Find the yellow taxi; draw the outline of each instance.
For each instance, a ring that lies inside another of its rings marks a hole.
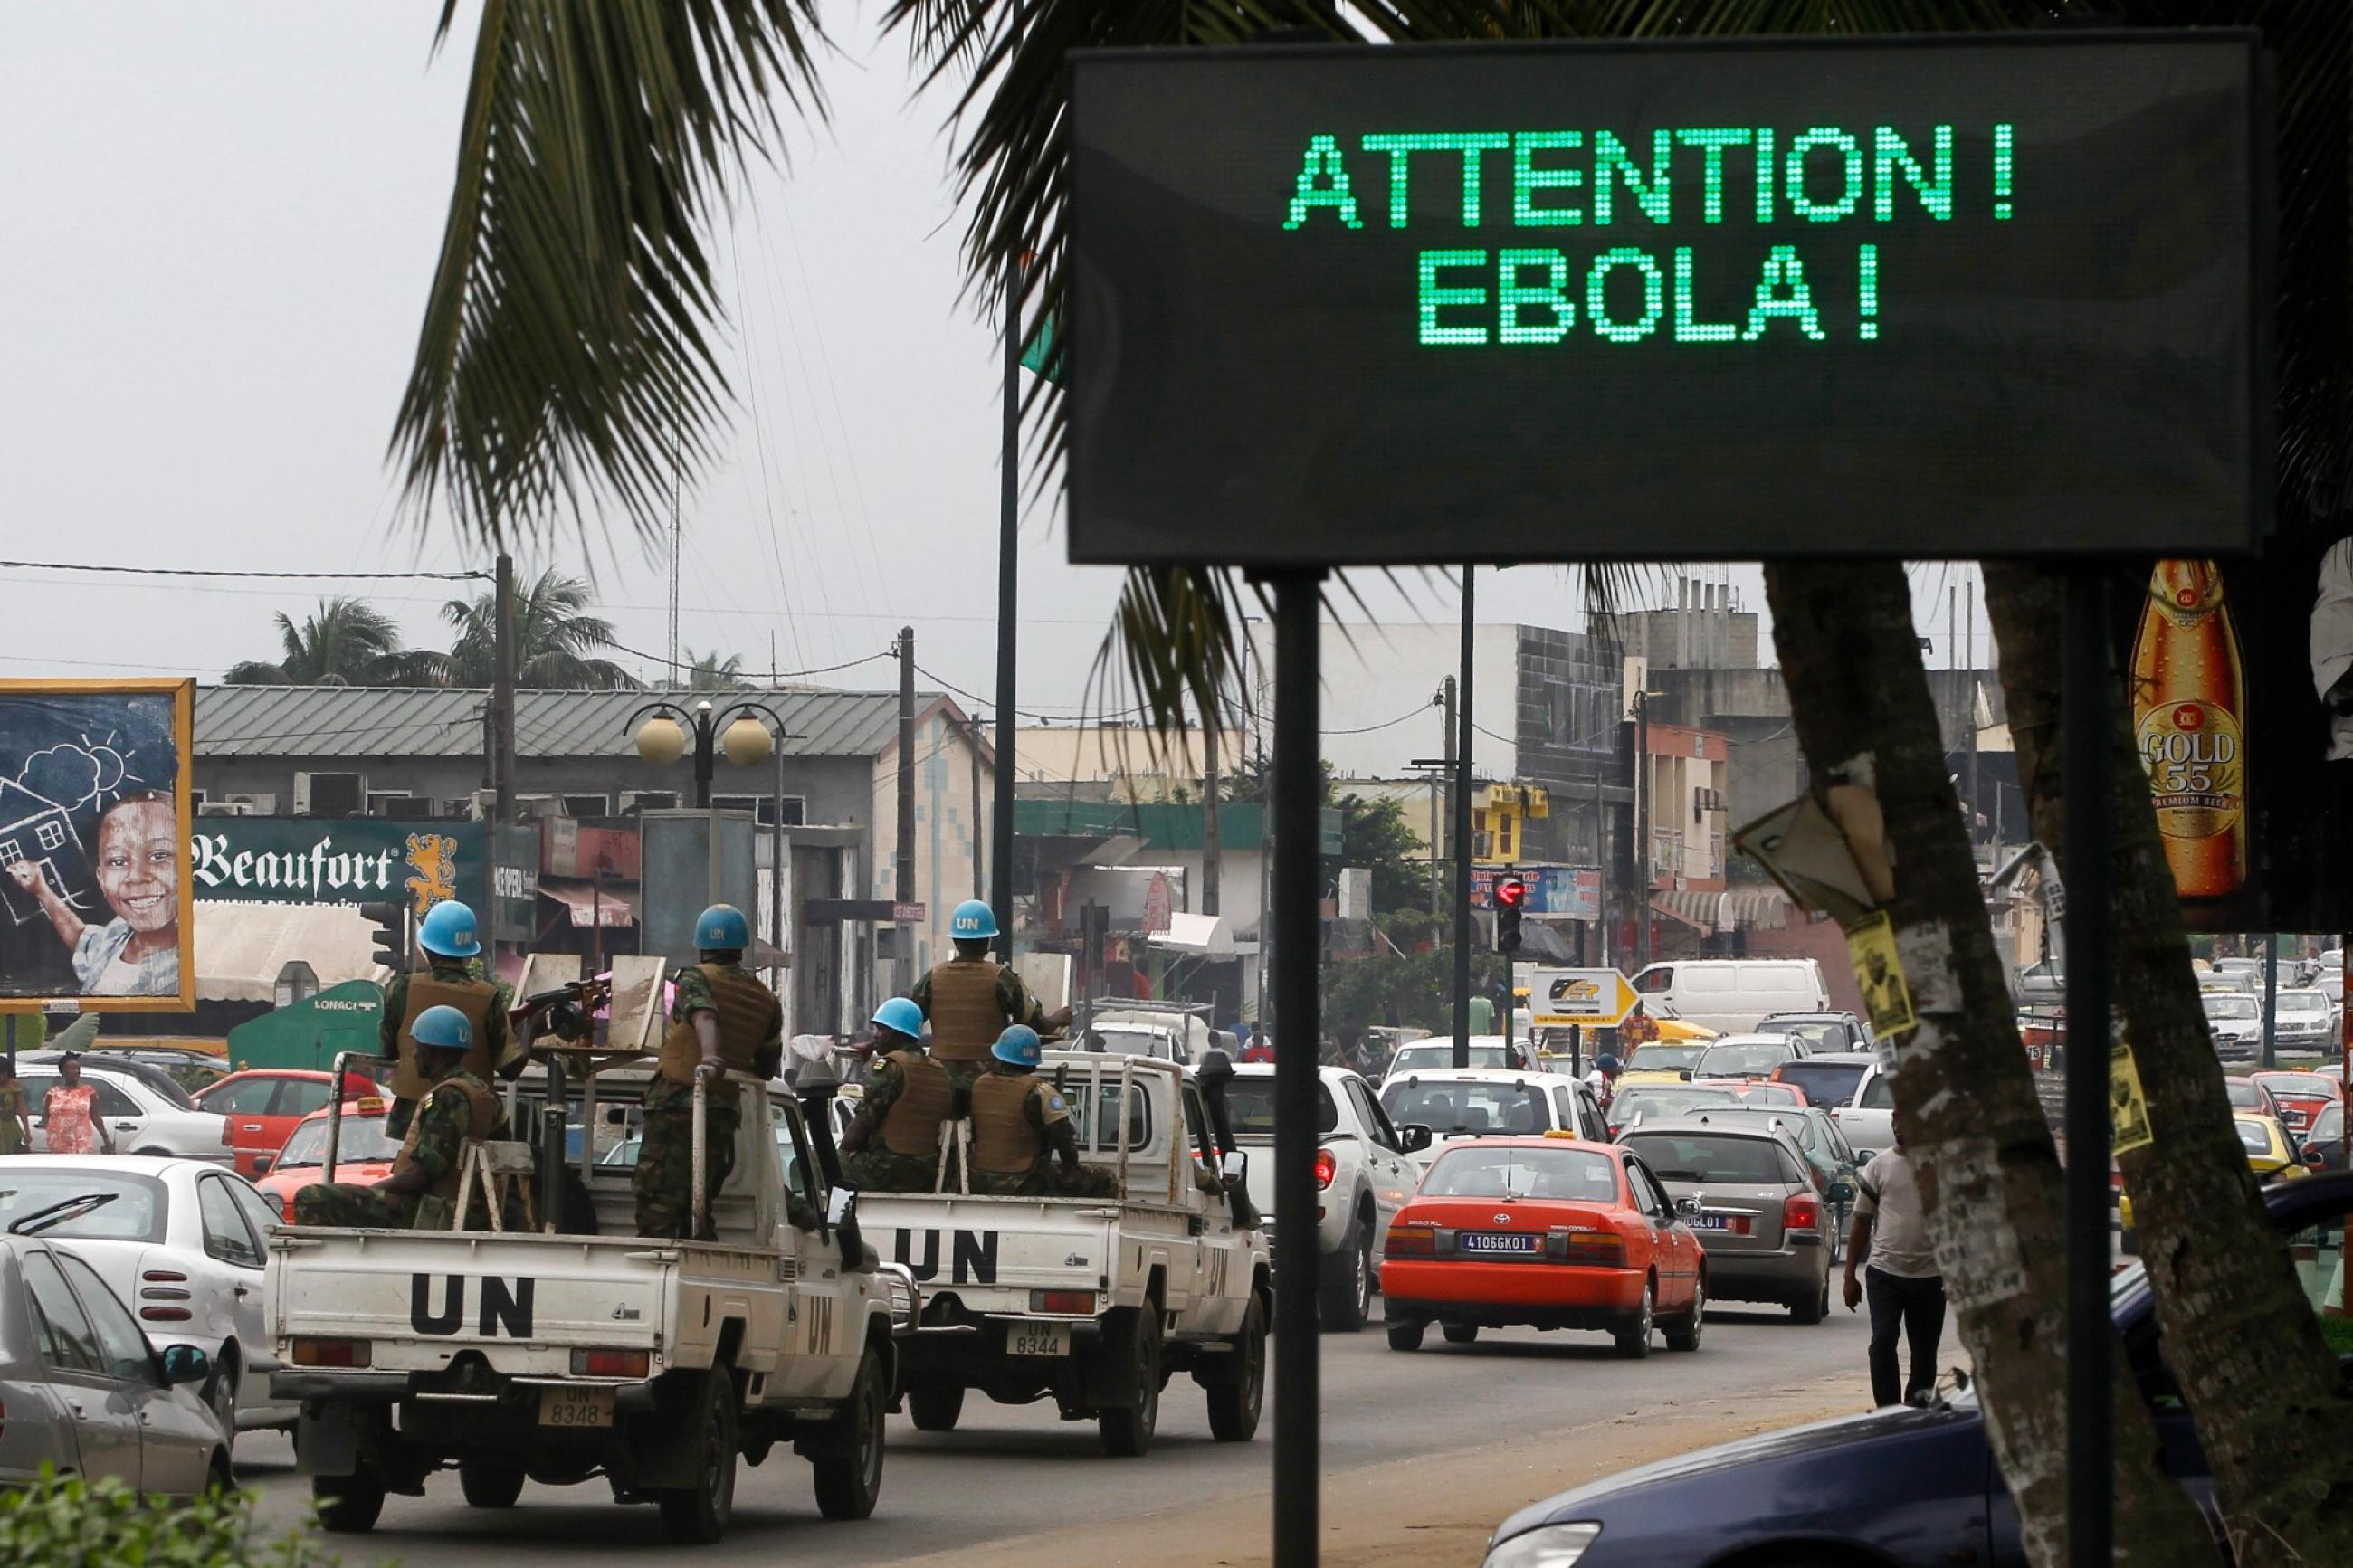
[[[2233,1123],[2250,1167],[2262,1182],[2306,1177],[2312,1173],[2300,1157],[2299,1147],[2277,1119],[2267,1115],[2242,1113],[2233,1115]],[[2125,1230],[2134,1229],[2132,1203],[2128,1193],[2119,1196],[2118,1217]]]
[[[1707,1047],[1707,1040],[1662,1040],[1647,1042],[1636,1047],[1621,1064],[1621,1074],[1615,1087],[1621,1088],[1645,1083],[1676,1083],[1688,1079]]]

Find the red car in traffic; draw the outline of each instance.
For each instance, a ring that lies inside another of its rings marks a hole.
[[[391,1175],[398,1144],[385,1133],[390,1100],[374,1097],[346,1100],[338,1138],[336,1182],[371,1184]],[[266,1171],[254,1181],[254,1186],[292,1224],[294,1195],[301,1190],[323,1180],[329,1112],[322,1110],[302,1119],[276,1157],[266,1162]]]
[[[1457,1143],[1437,1157],[1416,1194],[1391,1221],[1380,1275],[1390,1346],[1402,1352],[1419,1349],[1428,1325],[1438,1323],[1449,1343],[1469,1343],[1483,1326],[1609,1331],[1623,1357],[1647,1356],[1655,1330],[1663,1330],[1671,1350],[1698,1349],[1705,1305],[1705,1254],[1659,1183],[1638,1157],[1620,1146],[1556,1137],[1480,1138]]]
[[[199,1110],[224,1115],[223,1140],[232,1147],[236,1173],[249,1179],[258,1174],[266,1157],[276,1155],[302,1120],[328,1105],[334,1075],[328,1071],[285,1068],[261,1068],[233,1072],[192,1096]],[[344,1099],[381,1092],[375,1081],[358,1073],[345,1073]]]
[[[2268,1091],[2278,1105],[2281,1121],[2291,1131],[2301,1137],[2326,1107],[2341,1098],[2341,1087],[2337,1079],[2319,1073],[2293,1070],[2262,1070],[2249,1075],[2252,1081]]]

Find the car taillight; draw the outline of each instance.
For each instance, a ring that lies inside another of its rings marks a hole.
[[[1096,1294],[1091,1290],[1033,1290],[1029,1294],[1032,1312],[1092,1316],[1096,1309]]]
[[[192,1320],[192,1312],[186,1307],[172,1306],[142,1305],[138,1312],[142,1320],[152,1321],[186,1321]]]
[[[1818,1198],[1810,1194],[1794,1194],[1785,1198],[1783,1218],[1784,1230],[1819,1230],[1820,1222],[1820,1207]]]
[[[1570,1230],[1556,1234],[1562,1243],[1559,1260],[1572,1265],[1611,1267],[1622,1267],[1626,1261],[1623,1237],[1614,1232]]]
[[[1391,1259],[1407,1257],[1434,1257],[1436,1250],[1436,1235],[1434,1227],[1427,1226],[1393,1226],[1388,1230],[1385,1249],[1386,1257]]]
[[[189,1277],[183,1271],[157,1268],[143,1271],[141,1278],[144,1282],[161,1284],[185,1284]]]
[[[1318,1190],[1329,1189],[1336,1175],[1336,1156],[1328,1149],[1319,1149],[1315,1157],[1314,1171]]]
[[[371,1363],[371,1349],[367,1342],[353,1340],[297,1337],[292,1342],[291,1360],[295,1365],[324,1367],[367,1368]]]
[[[234,1142],[231,1121],[227,1117],[223,1117],[220,1137],[220,1142],[225,1145],[232,1145]]]
[[[571,1370],[574,1375],[607,1377],[643,1377],[649,1373],[649,1353],[643,1350],[594,1349],[574,1349],[570,1355]]]

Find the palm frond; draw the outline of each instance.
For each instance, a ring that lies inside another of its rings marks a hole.
[[[412,370],[389,444],[406,511],[420,520],[438,501],[451,509],[457,527],[485,543],[543,535],[565,510],[576,527],[609,501],[639,531],[650,531],[681,475],[707,464],[730,392],[709,340],[722,317],[703,230],[747,156],[778,152],[778,104],[823,114],[813,52],[824,43],[813,0],[485,0],[476,41],[449,212]],[[445,0],[435,47],[448,37],[457,0]]]

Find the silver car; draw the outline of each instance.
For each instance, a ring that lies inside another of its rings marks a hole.
[[[1618,1142],[1638,1153],[1660,1179],[1706,1252],[1711,1295],[1717,1300],[1761,1301],[1786,1305],[1799,1323],[1819,1323],[1829,1312],[1832,1212],[1830,1195],[1817,1190],[1803,1151],[1789,1132],[1750,1114],[1699,1113],[1630,1129]]]
[[[21,1216],[11,1234],[0,1235],[0,1403],[7,1415],[0,1429],[0,1486],[35,1481],[44,1465],[95,1480],[114,1477],[145,1492],[186,1495],[233,1484],[227,1438],[214,1414],[193,1390],[211,1373],[208,1359],[199,1347],[175,1343],[157,1352],[123,1304],[83,1259],[38,1239],[41,1215]],[[59,1205],[59,1213],[79,1212],[94,1200],[85,1197]]]

